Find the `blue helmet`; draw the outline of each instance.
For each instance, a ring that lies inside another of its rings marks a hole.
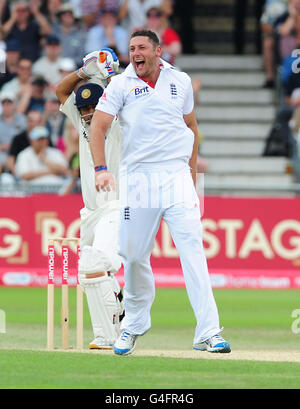
[[[98,102],[103,93],[103,89],[100,85],[93,83],[87,83],[78,88],[77,93],[76,91],[75,103],[78,109],[82,108],[89,105],[97,105]]]

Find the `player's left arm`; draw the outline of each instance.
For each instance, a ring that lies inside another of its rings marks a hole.
[[[193,179],[194,184],[196,187],[197,167],[198,143],[198,126],[194,110],[189,114],[183,115],[184,120],[187,126],[187,127],[191,129],[194,135],[194,140],[193,149],[191,157],[189,161],[189,165],[191,170],[191,174]]]

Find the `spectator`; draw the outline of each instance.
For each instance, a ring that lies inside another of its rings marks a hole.
[[[19,42],[16,40],[10,40],[6,42],[6,60],[5,73],[0,73],[0,89],[2,88],[3,84],[4,84],[14,78],[17,74],[17,70],[18,64],[20,57],[21,50]]]
[[[30,7],[27,2],[21,0],[15,3],[13,6],[10,18],[2,27],[2,32],[7,40],[10,39],[15,39],[19,41],[22,49],[22,55],[34,61],[38,59],[41,51],[40,44],[41,37],[50,34],[51,28],[45,17],[40,11],[37,1],[32,1]]]
[[[70,159],[69,163],[69,167],[71,175],[71,179],[66,185],[60,193],[60,195],[65,195],[73,193],[81,193],[80,169],[79,162],[79,154],[77,153]]]
[[[66,123],[64,135],[64,139],[66,147],[65,157],[68,161],[71,174],[71,178],[70,182],[66,185],[64,190],[61,194],[77,193],[81,193],[80,173],[79,160],[79,136],[77,130],[68,118],[66,118]]]
[[[58,18],[57,14],[58,10],[62,7],[63,3],[63,0],[47,0],[46,2],[46,6],[45,15],[49,23],[52,27],[57,24],[58,24]]]
[[[45,98],[44,94],[48,85],[47,81],[42,77],[36,77],[27,87],[23,88],[23,92],[18,103],[17,108],[18,112],[26,114],[31,110],[35,110],[43,112],[45,103]]]
[[[280,54],[281,62],[286,58],[291,56],[293,50],[300,46],[300,0],[289,3],[289,17],[285,20],[286,21],[279,26],[278,31],[280,35],[279,44],[279,50]]]
[[[146,14],[149,9],[155,7],[161,7],[163,3],[163,0],[121,0],[121,3],[119,11],[119,18],[122,23],[122,25],[127,31],[130,34],[137,29],[140,29],[145,26],[146,22]]]
[[[43,121],[43,117],[41,111],[30,111],[27,116],[26,130],[16,135],[12,141],[11,146],[9,150],[8,159],[6,165],[9,171],[15,176],[15,163],[19,153],[29,146],[29,138],[28,136],[32,129],[37,126],[42,125]]]
[[[117,13],[116,9],[105,8],[101,12],[98,20],[98,24],[91,28],[88,33],[86,45],[86,52],[88,53],[104,47],[108,47],[113,49],[116,53],[120,62],[120,66],[122,64],[126,66],[129,62],[128,49],[128,34],[125,29],[117,24],[118,20]]]
[[[75,19],[73,7],[70,3],[65,3],[58,11],[59,24],[55,28],[55,33],[59,39],[61,44],[62,49],[61,56],[66,57],[73,59],[77,65],[80,65],[85,54],[84,46],[86,39],[86,32],[78,26]]]
[[[18,63],[17,72],[17,76],[12,79],[3,85],[2,90],[4,92],[8,92],[14,95],[19,99],[22,94],[31,83],[32,71],[32,63],[30,59],[26,58],[21,58]]]
[[[298,70],[293,70],[293,66],[295,63],[298,69],[297,59],[298,61],[300,56],[293,53],[294,50],[300,47],[300,0],[290,0],[288,11],[279,18],[276,23],[277,31],[280,37],[279,44],[279,49],[281,60],[280,62],[282,70],[281,79],[284,91],[285,101],[286,105],[292,106],[291,99],[293,92],[298,88],[300,88],[300,82]]]
[[[73,7],[74,13],[74,17],[79,20],[81,21],[82,20],[81,7],[81,0],[70,0],[70,3]]]
[[[49,130],[49,137],[51,145],[65,153],[66,148],[65,144],[63,140],[63,136],[66,116],[61,113],[59,109],[60,107],[60,103],[55,93],[50,92],[46,96],[44,116],[45,127]]]
[[[9,18],[10,14],[9,3],[7,0],[0,0],[0,23],[1,25],[5,23]]]
[[[66,157],[69,162],[73,156],[79,153],[79,137],[78,133],[76,129],[68,118],[66,118],[65,124],[63,132],[63,139],[65,147],[65,157]]]
[[[59,67],[59,72],[61,76],[61,78],[63,78],[67,75],[76,70],[77,67],[73,59],[69,58],[63,58],[60,60]]]
[[[53,87],[61,80],[61,76],[59,70],[59,66],[61,62],[61,48],[60,41],[56,35],[50,35],[46,38],[46,42],[44,47],[45,55],[41,57],[34,63],[33,68],[33,73],[38,76],[42,76],[49,84],[49,85]]]
[[[182,49],[181,42],[180,38],[176,31],[169,26],[168,22],[168,18],[166,14],[164,14],[160,8],[151,8],[147,11],[146,18],[146,28],[155,32],[160,40],[162,46],[163,52],[162,58],[166,61],[173,65],[175,64],[176,57],[182,53]]]
[[[181,40],[179,36],[176,31],[169,26],[168,13],[164,12],[162,8],[153,7],[148,10],[146,16],[146,28],[151,30],[155,32],[160,40],[163,49],[163,53],[162,58],[167,61],[171,64],[174,65],[176,61],[176,57],[182,53],[182,49]],[[195,105],[199,105],[199,92],[202,86],[202,82],[200,78],[193,78],[192,83],[194,94]]]
[[[274,24],[277,31],[278,31],[279,35],[283,35],[284,36],[290,34],[292,28],[294,24],[294,18],[297,13],[299,13],[300,9],[300,1],[298,0],[289,0],[288,5],[288,7],[285,12],[280,15],[276,20]]]
[[[15,108],[15,102],[16,100],[13,94],[6,93],[2,93],[0,96],[0,100],[2,107],[2,113],[0,116],[0,169],[3,169],[7,161],[9,151],[13,138],[18,134],[26,129],[26,116],[16,113]]]
[[[98,15],[101,10],[101,0],[80,0],[81,17],[84,24],[87,28],[91,28],[95,23]]]
[[[39,126],[34,128],[33,128],[29,134],[29,138],[30,146],[23,150],[19,155],[16,161],[16,173],[17,177],[34,185],[62,185],[64,182],[64,178],[68,173],[68,164],[63,154],[56,148],[49,147],[49,131],[44,126]]]
[[[264,88],[274,88],[275,84],[275,68],[276,64],[275,57],[275,49],[276,45],[275,34],[275,28],[274,26],[277,20],[287,9],[287,5],[285,0],[267,0],[265,4],[263,13],[260,20],[260,25],[262,33],[262,46],[264,67],[266,78],[266,80],[264,84]]]

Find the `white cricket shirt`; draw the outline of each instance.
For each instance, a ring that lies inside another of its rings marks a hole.
[[[95,185],[95,179],[94,164],[90,150],[88,134],[90,126],[83,126],[80,114],[75,104],[75,93],[72,93],[62,106],[60,106],[60,110],[69,118],[79,134],[79,148],[80,170],[81,186],[83,201],[86,208],[94,210],[100,205],[116,199],[116,192],[97,192]],[[115,177],[116,183],[118,187],[118,177],[120,158],[121,135],[118,118],[115,118],[106,136],[105,147],[106,162],[109,170]]]
[[[121,167],[130,171],[140,164],[147,163],[162,163],[166,161],[183,161],[188,162],[192,154],[194,139],[194,135],[184,122],[183,115],[191,113],[194,107],[194,100],[191,79],[186,73],[175,70],[170,64],[161,59],[161,71],[154,89],[138,76],[130,63],[123,73],[113,78],[105,90],[97,105],[96,109],[112,115],[119,115],[121,129],[123,137],[122,142]]]

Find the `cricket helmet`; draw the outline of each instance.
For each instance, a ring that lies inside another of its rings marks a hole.
[[[78,89],[76,93],[75,104],[77,107],[79,109],[89,105],[97,105],[98,102],[103,93],[103,89],[100,85],[93,83],[87,83],[78,88]]]

